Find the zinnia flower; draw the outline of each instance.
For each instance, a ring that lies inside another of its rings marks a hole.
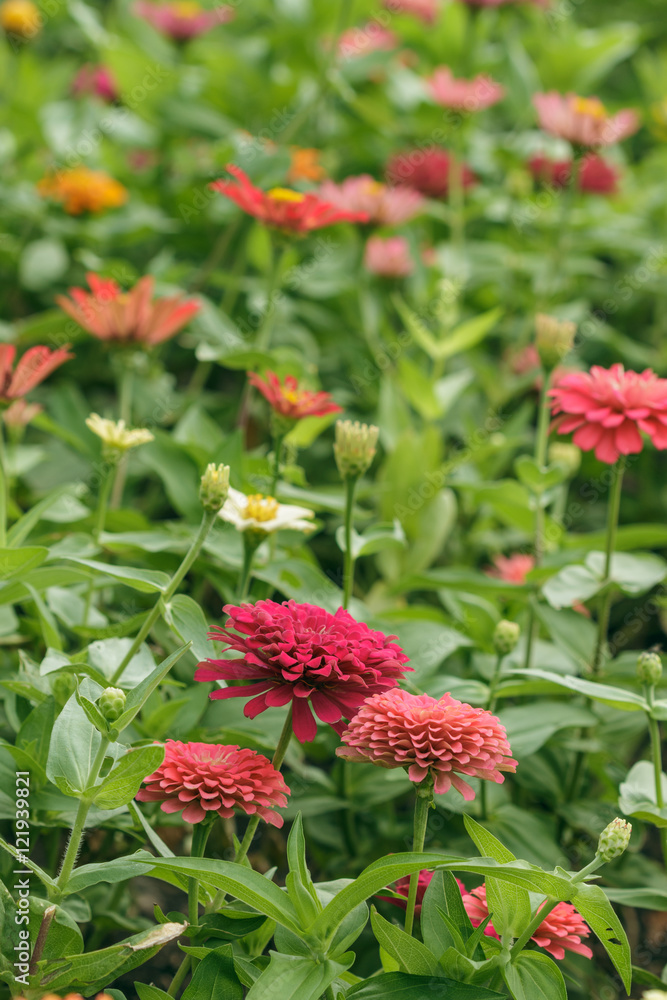
[[[320,151],[314,148],[292,147],[290,151],[290,167],[287,174],[287,179],[291,183],[301,180],[317,182],[322,180],[325,175],[325,171],[319,161]]]
[[[429,25],[435,24],[439,11],[439,0],[383,0],[383,6],[393,13],[402,13],[411,15]]]
[[[527,576],[535,567],[535,559],[531,554],[514,553],[508,557],[499,554],[493,557],[494,566],[485,571],[488,576],[500,579],[505,582],[520,585],[524,584]]]
[[[459,702],[448,693],[438,700],[426,694],[414,695],[402,689],[395,689],[373,695],[363,704],[341,737],[346,746],[338,748],[337,754],[347,760],[367,760],[386,768],[406,768],[411,781],[418,784],[431,775],[435,794],[445,794],[452,785],[469,801],[475,797],[474,791],[460,775],[503,783],[503,771],[515,772],[517,762],[510,757],[511,752],[504,728],[491,712]]]
[[[192,824],[200,822],[213,812],[224,818],[232,817],[236,809],[248,815],[257,814],[268,823],[277,827],[283,826],[283,818],[273,809],[286,807],[289,790],[282,776],[268,759],[257,752],[234,745],[222,745],[168,740],[165,745],[165,758],[157,770],[144,779],[147,786],[135,795],[138,801],[162,802],[161,810],[166,813],[182,812],[183,820]]]
[[[4,412],[2,415],[2,420],[8,427],[21,428],[26,427],[37,415],[43,411],[43,407],[39,404],[27,402],[24,398],[20,398],[13,401]]]
[[[68,353],[68,346],[53,351],[45,346],[37,346],[27,349],[14,368],[16,353],[15,344],[0,344],[0,399],[6,401],[13,400],[24,396],[49,376],[56,369],[75,355]]]
[[[639,119],[635,110],[625,109],[612,116],[608,116],[603,104],[596,97],[588,98],[579,97],[573,94],[563,95],[552,91],[547,93],[538,93],[533,96],[533,102],[537,110],[540,127],[551,134],[567,140],[576,145],[585,146],[609,145],[619,141],[636,132],[639,127]]]
[[[221,518],[235,527],[240,532],[253,531],[269,534],[286,529],[307,532],[314,530],[315,525],[311,523],[315,515],[312,510],[296,505],[281,504],[272,497],[261,494],[246,495],[230,486],[227,498],[219,513]]]
[[[449,192],[449,180],[453,156],[445,150],[437,147],[431,147],[424,149],[418,148],[400,153],[392,157],[387,166],[387,178],[390,184],[399,185],[407,185],[428,197],[435,198],[446,197]],[[462,173],[462,182],[465,189],[475,184],[475,176],[464,163]]]
[[[515,2],[524,2],[531,3],[535,6],[544,7],[548,7],[550,3],[550,0],[464,0],[464,2],[470,6],[491,7],[496,7],[509,4]]]
[[[471,80],[455,78],[451,70],[445,66],[438,67],[432,76],[426,80],[428,90],[433,100],[442,106],[452,109],[469,112],[481,111],[499,102],[505,94],[505,88],[487,75],[479,75]]]
[[[364,214],[345,211],[337,208],[311,193],[303,193],[284,188],[275,188],[266,192],[254,186],[244,172],[233,164],[227,164],[227,170],[235,177],[236,181],[217,180],[208,186],[234,201],[243,210],[268,226],[292,233],[304,233],[343,221],[356,222],[366,222],[368,217]]]
[[[364,56],[377,51],[391,51],[399,45],[399,40],[398,36],[375,21],[370,21],[364,25],[346,30],[340,38],[338,45],[338,51],[341,58],[346,60]]]
[[[12,35],[22,39],[29,39],[39,32],[43,23],[42,15],[38,7],[30,0],[5,0],[0,6],[0,25],[8,35]]]
[[[73,96],[88,95],[96,96],[107,102],[112,102],[118,99],[119,91],[111,71],[108,67],[101,65],[95,66],[87,63],[78,71],[71,86]]]
[[[311,708],[317,717],[340,732],[345,728],[343,720],[352,717],[368,696],[393,687],[405,671],[408,658],[391,636],[372,630],[341,608],[333,615],[316,606],[289,601],[281,604],[265,599],[253,605],[227,606],[223,610],[230,615],[225,627],[212,629],[209,638],[226,642],[226,648],[242,654],[241,658],[204,661],[199,667],[194,678],[201,681],[230,680],[242,681],[242,685],[215,690],[210,696],[214,699],[251,697],[244,710],[245,717],[254,718],[268,708],[292,704],[294,733],[300,742],[313,741],[317,727]]]
[[[285,377],[283,383],[273,371],[267,371],[265,381],[257,373],[247,372],[249,383],[261,392],[276,414],[289,420],[298,420],[311,416],[323,416],[328,414],[342,412],[342,408],[333,400],[329,393],[322,391],[315,392],[300,388],[297,380],[292,374]]]
[[[364,266],[370,272],[381,276],[394,278],[406,276],[412,273],[414,269],[414,263],[410,255],[409,244],[405,238],[398,236],[384,238],[377,236],[372,236],[367,242],[364,255]]]
[[[423,207],[423,197],[419,192],[407,186],[388,186],[375,180],[368,175],[346,178],[340,185],[328,180],[321,185],[318,193],[322,199],[342,210],[363,213],[368,217],[368,221],[380,225],[399,225],[414,218]]]
[[[166,0],[166,2],[151,2],[151,0],[137,0],[133,8],[136,13],[163,34],[178,42],[184,42],[209,31],[218,25],[229,22],[235,15],[233,7],[223,4],[207,11],[194,0]]]
[[[91,413],[85,422],[89,429],[101,439],[106,447],[114,452],[123,452],[153,441],[155,436],[147,429],[143,428],[128,429],[124,420],[114,421],[110,419],[103,418],[96,413]]]
[[[104,172],[91,170],[83,165],[72,169],[61,171],[38,182],[37,189],[42,197],[48,197],[62,204],[64,211],[71,215],[80,215],[85,212],[98,213],[110,208],[116,208],[124,204],[128,197],[127,189],[116,180]]]
[[[639,453],[643,446],[641,431],[648,435],[658,450],[667,449],[667,380],[659,378],[650,368],[641,373],[625,370],[622,364],[614,364],[609,370],[594,365],[589,372],[573,372],[563,375],[550,390],[552,413],[563,416],[556,421],[557,432],[564,434],[574,431],[573,442],[584,451],[594,450],[597,459],[611,465],[622,455]]]
[[[614,194],[618,191],[619,172],[610,164],[594,153],[589,153],[582,160],[576,178],[577,189],[583,193]],[[573,166],[572,160],[552,160],[544,155],[536,155],[528,161],[528,168],[536,179],[562,189],[569,185]]]
[[[400,900],[393,897],[378,895],[377,898],[385,900],[405,910],[407,906],[407,899],[409,891],[411,876],[406,876],[396,881],[393,885],[393,890],[406,899]],[[433,872],[428,870],[420,870],[419,875],[415,909],[414,912],[416,917],[420,916],[424,897],[426,890],[430,884],[433,877]]]
[[[200,308],[199,303],[179,295],[152,299],[154,280],[152,276],[143,276],[128,293],[123,293],[115,281],[90,272],[86,275],[91,292],[75,287],[69,289],[71,299],[64,296],[57,296],[56,301],[61,308],[84,329],[101,340],[152,345],[163,342],[176,334]]]

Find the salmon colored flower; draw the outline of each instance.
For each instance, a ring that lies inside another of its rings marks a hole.
[[[352,222],[366,222],[368,217],[363,213],[355,213],[339,209],[311,193],[303,193],[284,188],[275,188],[266,192],[254,186],[244,172],[234,164],[228,164],[227,169],[237,181],[216,180],[208,186],[234,201],[244,211],[268,226],[292,233],[304,233],[343,221]]]
[[[383,7],[393,13],[409,14],[429,25],[435,24],[440,8],[440,4],[439,0],[383,0]]]
[[[166,0],[166,2],[152,2],[152,0],[137,0],[134,6],[134,12],[144,19],[160,32],[177,42],[184,42],[209,31],[221,24],[229,22],[236,15],[233,7],[223,4],[210,10],[205,9],[195,0]]]
[[[291,184],[300,180],[319,182],[325,177],[325,171],[319,161],[320,151],[314,148],[291,147],[290,153],[291,161],[289,170],[287,174],[287,179]]]
[[[505,96],[505,88],[486,74],[477,76],[471,80],[455,78],[451,70],[446,65],[437,68],[432,76],[426,80],[427,88],[433,100],[438,104],[445,107],[470,113],[483,110],[499,102]]]
[[[437,147],[417,148],[397,154],[390,159],[386,172],[389,183],[395,185],[406,185],[431,198],[440,198],[448,196],[451,167],[453,156],[445,150]],[[462,173],[462,182],[465,189],[475,184],[475,177],[471,170],[464,163]]]
[[[115,281],[90,272],[87,277],[91,292],[77,287],[69,289],[71,299],[64,296],[56,296],[57,304],[73,319],[88,332],[102,340],[129,343],[158,344],[174,336],[200,309],[199,303],[179,295],[152,299],[154,280],[151,276],[143,276],[128,293],[123,293]]]
[[[249,383],[261,392],[276,414],[291,420],[298,420],[311,416],[323,416],[328,414],[342,412],[342,409],[327,392],[321,391],[314,392],[300,387],[296,378],[291,375],[285,377],[283,383],[273,371],[267,371],[265,381],[257,373],[247,372]]]
[[[264,599],[254,605],[226,606],[223,610],[230,616],[224,628],[214,627],[208,637],[226,643],[226,649],[242,654],[240,658],[207,660],[198,666],[195,681],[236,680],[242,684],[213,691],[210,698],[221,699],[238,697],[251,698],[243,710],[247,718],[254,718],[268,708],[292,704],[294,733],[300,742],[313,741],[318,728],[312,713],[341,733],[345,727],[343,720],[351,718],[369,695],[393,687],[407,669],[407,657],[391,636],[372,630],[340,607],[334,615],[316,606],[289,601],[283,604]]]
[[[488,711],[459,702],[447,693],[440,700],[427,695],[414,695],[398,687],[373,695],[363,704],[342,735],[344,746],[337,749],[337,754],[347,760],[366,760],[386,768],[405,768],[411,781],[418,784],[430,776],[433,780],[435,794],[445,794],[453,785],[467,801],[475,798],[475,792],[460,775],[503,783],[505,771],[515,772],[517,762],[510,757],[511,752],[504,728],[496,717]]]
[[[368,216],[368,221],[380,225],[399,225],[414,218],[422,208],[424,203],[422,195],[408,186],[388,186],[375,180],[369,175],[349,177],[339,184],[326,180],[321,186],[318,193],[322,199],[342,210],[363,213]]]
[[[563,375],[550,391],[552,411],[557,416],[556,427],[560,434],[574,433],[573,442],[584,451],[594,450],[597,459],[611,465],[622,455],[639,453],[643,446],[641,432],[646,433],[658,450],[667,450],[667,380],[659,378],[650,368],[641,373],[625,370],[622,364],[614,364],[609,370],[594,365],[589,372],[573,372]]]
[[[0,399],[6,401],[17,399],[24,396],[42,382],[56,369],[66,361],[74,357],[67,349],[69,345],[54,351],[45,346],[36,346],[28,349],[14,366],[16,351],[15,344],[0,344]]]
[[[43,411],[43,407],[39,404],[27,402],[24,398],[20,398],[13,401],[10,406],[6,409],[2,415],[2,419],[7,426],[17,428],[24,428],[38,415]]]
[[[597,97],[584,98],[571,94],[563,95],[552,91],[547,93],[538,93],[533,96],[533,102],[537,110],[540,127],[551,134],[567,140],[577,146],[593,146],[610,145],[622,140],[637,131],[640,123],[637,113],[631,109],[625,109],[610,117],[602,103]]]
[[[395,278],[407,276],[414,271],[414,263],[411,257],[408,243],[406,239],[400,236],[384,238],[377,236],[373,236],[367,241],[364,256],[364,266],[370,272],[385,277]]]
[[[371,21],[361,26],[351,28],[345,31],[339,40],[338,47],[339,56],[344,60],[348,60],[364,56],[377,51],[390,51],[398,47],[400,40],[396,34],[375,21]]]
[[[94,171],[81,166],[61,171],[38,182],[37,188],[40,194],[62,204],[64,211],[71,215],[80,215],[86,212],[98,213],[110,208],[118,208],[127,201],[128,191],[122,184],[102,171]]]
[[[192,824],[200,822],[213,812],[228,819],[238,810],[248,815],[258,815],[273,826],[281,827],[284,819],[273,809],[286,807],[289,790],[282,776],[266,757],[249,749],[241,749],[236,745],[222,745],[168,740],[165,745],[165,759],[158,769],[144,779],[146,786],[137,793],[136,800],[148,802],[162,802],[161,810],[168,814],[182,811],[183,820]]]
[[[107,102],[111,103],[119,98],[119,91],[111,71],[107,66],[86,64],[78,71],[71,85],[71,91],[74,96],[88,95],[98,97]]]
[[[577,188],[580,192],[610,195],[618,192],[619,171],[595,153],[589,153],[583,159],[578,170],[576,180]],[[573,160],[552,160],[544,155],[537,155],[528,160],[528,168],[536,179],[559,189],[569,186],[573,167]]]
[[[525,583],[527,575],[534,569],[535,563],[534,557],[529,554],[515,553],[507,557],[499,554],[493,557],[494,566],[486,570],[486,575],[496,578],[508,583],[521,585]]]

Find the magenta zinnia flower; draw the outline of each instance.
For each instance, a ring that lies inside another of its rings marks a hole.
[[[611,165],[595,153],[589,153],[582,160],[577,175],[577,188],[580,192],[607,195],[615,194],[618,189],[619,172]],[[528,168],[536,179],[559,188],[567,187],[570,183],[573,165],[572,160],[553,160],[541,154],[531,158],[528,162]]]
[[[439,0],[383,0],[383,7],[393,13],[402,13],[411,15],[429,25],[434,24],[437,18],[439,12],[440,6]]]
[[[589,372],[571,372],[561,377],[550,391],[552,410],[555,415],[564,415],[556,421],[557,431],[563,435],[574,431],[573,442],[585,451],[595,450],[596,458],[611,465],[622,455],[639,453],[644,445],[640,431],[648,435],[658,450],[667,449],[667,380],[659,378],[650,368],[641,373],[625,370],[622,364],[614,364],[609,370],[594,365]]]
[[[450,176],[453,156],[445,150],[435,146],[421,149],[417,148],[394,155],[387,165],[386,173],[389,183],[395,185],[406,185],[431,198],[445,197],[449,194]],[[467,188],[475,183],[475,176],[466,164],[462,164],[462,187]]]
[[[400,236],[384,238],[377,236],[372,236],[367,242],[364,254],[364,266],[370,272],[381,276],[394,278],[407,276],[414,271],[414,263],[410,254],[409,245],[406,239]]]
[[[435,794],[445,794],[452,785],[469,801],[475,797],[474,790],[459,776],[477,777],[499,783],[505,781],[502,772],[516,769],[504,728],[490,712],[458,701],[447,694],[438,700],[426,694],[412,695],[401,688],[375,694],[364,703],[342,736],[345,746],[338,748],[337,754],[347,760],[367,760],[386,768],[406,767],[411,782],[419,783],[429,776],[433,777]]]
[[[251,697],[244,710],[245,717],[254,718],[270,707],[292,704],[294,733],[300,742],[313,741],[317,730],[311,707],[317,717],[340,732],[345,728],[344,719],[349,719],[370,695],[393,687],[405,671],[408,658],[391,636],[370,629],[341,608],[333,615],[316,606],[289,601],[281,604],[266,599],[253,605],[227,606],[223,610],[230,616],[224,628],[216,627],[209,632],[209,638],[226,642],[226,648],[243,654],[240,658],[210,659],[200,664],[194,678],[200,681],[232,680],[243,681],[241,685],[212,691],[211,698]]]
[[[579,146],[590,146],[611,145],[633,134],[639,127],[639,117],[633,109],[625,109],[612,116],[608,115],[601,101],[595,97],[585,98],[572,94],[562,95],[554,91],[546,93],[538,93],[533,96],[533,102],[537,110],[540,127],[546,131]]]
[[[328,180],[324,181],[320,187],[318,194],[323,200],[345,211],[365,214],[369,222],[381,225],[399,225],[412,219],[423,207],[423,197],[419,192],[407,186],[388,186],[375,180],[369,174],[346,178],[340,185]]]
[[[71,91],[74,96],[87,95],[96,96],[107,102],[113,102],[119,98],[119,91],[112,73],[110,69],[103,65],[97,65],[85,64],[77,73],[71,85]]]
[[[167,813],[182,812],[183,820],[193,824],[203,821],[211,811],[225,818],[233,817],[235,808],[248,815],[257,814],[267,822],[277,827],[283,826],[283,818],[272,810],[286,807],[289,790],[282,776],[268,759],[253,750],[233,746],[168,740],[165,746],[165,759],[156,771],[144,779],[147,786],[135,795],[139,801],[162,802],[161,810]]]
[[[502,99],[505,93],[505,88],[487,75],[479,75],[471,80],[455,78],[451,70],[445,65],[437,68],[431,77],[426,80],[426,85],[433,100],[442,106],[452,109],[469,112],[481,111],[495,104]]]

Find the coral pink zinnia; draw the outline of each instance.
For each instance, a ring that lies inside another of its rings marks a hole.
[[[426,80],[428,91],[435,102],[445,107],[470,113],[483,110],[499,102],[505,94],[505,88],[487,75],[479,75],[471,80],[455,78],[451,70],[446,65],[437,68],[431,77]]]
[[[411,876],[406,876],[394,882],[393,891],[406,898],[401,900],[391,897],[379,895],[377,898],[385,900],[402,909],[406,909]],[[419,917],[422,908],[423,900],[426,890],[430,884],[434,873],[428,870],[420,870],[418,880],[418,884],[415,909],[415,916]]]
[[[226,642],[226,648],[243,654],[240,658],[203,661],[196,672],[195,679],[200,681],[235,680],[243,684],[213,691],[210,698],[251,697],[244,710],[245,717],[254,718],[270,707],[292,704],[294,733],[300,742],[313,741],[318,730],[310,707],[320,719],[342,733],[345,719],[349,719],[371,694],[393,687],[407,669],[407,657],[393,639],[358,622],[346,610],[338,609],[334,615],[316,606],[289,601],[281,604],[265,599],[253,605],[227,606],[223,610],[230,616],[224,628],[216,627],[209,632],[209,638]]]
[[[326,180],[320,187],[318,194],[325,201],[343,210],[365,213],[368,217],[368,221],[380,225],[399,225],[412,219],[423,207],[423,197],[419,192],[407,186],[388,186],[375,180],[369,175],[362,175],[355,177],[348,177],[340,185]]]
[[[144,779],[147,786],[135,795],[139,801],[162,802],[161,810],[167,813],[182,812],[183,821],[195,824],[203,820],[213,812],[225,818],[233,817],[235,808],[249,815],[257,814],[267,822],[277,827],[283,826],[283,818],[272,810],[276,807],[286,807],[289,790],[282,776],[268,759],[254,751],[233,746],[168,740],[165,746],[165,759],[156,771]]]
[[[27,350],[15,366],[16,348],[14,344],[0,344],[0,399],[8,401],[23,397],[45,379],[56,369],[66,361],[75,356],[67,351],[68,345],[53,351],[45,346],[36,346]]]
[[[323,416],[328,414],[342,412],[342,408],[333,400],[329,393],[322,391],[315,392],[300,388],[297,380],[292,374],[285,377],[283,383],[273,371],[266,371],[266,382],[258,374],[251,372],[247,373],[249,383],[260,391],[277,414],[288,419],[297,420],[310,416]]]
[[[546,131],[579,146],[590,146],[611,145],[633,134],[639,127],[639,117],[633,109],[625,109],[612,116],[608,116],[603,104],[595,97],[587,98],[579,97],[573,94],[562,95],[554,91],[546,93],[538,93],[533,96],[533,102],[537,110],[540,127]]]
[[[420,192],[427,197],[436,198],[446,197],[449,192],[450,175],[453,156],[444,149],[434,146],[421,149],[417,148],[394,155],[387,165],[386,173],[389,184],[406,185]],[[462,169],[462,182],[465,189],[475,184],[475,176],[464,163]]]
[[[364,266],[370,272],[385,277],[395,278],[407,276],[414,271],[414,263],[410,255],[409,245],[406,239],[400,236],[384,238],[377,236],[372,236],[367,242],[364,254]]]
[[[429,25],[435,24],[440,8],[440,0],[383,0],[383,6],[392,13],[402,13],[411,15]]]
[[[516,768],[504,727],[489,711],[462,703],[446,694],[438,700],[426,694],[414,695],[402,689],[395,689],[373,695],[363,704],[342,736],[345,746],[337,749],[337,754],[347,760],[367,760],[386,768],[406,767],[411,782],[419,783],[431,775],[435,794],[445,794],[452,785],[469,801],[475,797],[474,791],[460,775],[503,783],[503,771],[513,772]]]
[[[391,51],[399,45],[400,40],[396,34],[373,20],[364,25],[346,30],[340,38],[338,44],[338,52],[343,61],[364,56],[377,51]]]
[[[494,566],[485,570],[486,575],[496,578],[508,583],[521,585],[525,583],[527,575],[534,569],[535,563],[534,557],[530,554],[514,553],[507,557],[499,554],[493,557]]]
[[[177,42],[185,42],[231,20],[236,15],[232,6],[222,4],[211,10],[206,10],[195,0],[165,0],[165,2],[152,2],[152,0],[137,0],[134,6],[134,12],[148,22],[157,30]]]
[[[88,273],[87,277],[91,292],[75,287],[69,290],[71,299],[64,296],[57,296],[56,301],[65,312],[87,331],[102,340],[122,342],[139,342],[149,345],[155,345],[175,335],[201,307],[196,301],[185,299],[180,295],[152,299],[153,279],[151,275],[141,278],[130,292],[124,294],[114,280],[102,278],[94,273]]]
[[[274,188],[267,192],[254,186],[244,172],[234,164],[228,164],[226,169],[235,177],[236,181],[216,180],[208,186],[234,201],[244,211],[268,226],[292,233],[304,233],[340,222],[365,222],[369,219],[366,213],[351,212],[337,207],[325,201],[315,194],[298,192],[287,188]]]
[[[556,422],[558,432],[563,435],[574,431],[573,442],[584,451],[594,450],[597,459],[611,465],[622,455],[639,453],[644,445],[640,431],[648,435],[658,450],[667,449],[667,380],[659,378],[650,368],[641,373],[625,370],[622,364],[614,364],[609,370],[594,365],[589,372],[573,372],[563,375],[550,391],[552,412],[560,416]]]

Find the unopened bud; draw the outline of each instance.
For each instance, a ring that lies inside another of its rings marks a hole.
[[[576,331],[576,324],[570,321],[561,321],[554,317],[544,314],[537,314],[535,321],[536,331],[536,347],[542,363],[549,370],[554,368],[572,348]]]
[[[628,847],[633,826],[628,822],[617,817],[604,829],[600,835],[596,853],[604,862],[608,862],[622,855]]]
[[[520,637],[520,627],[517,623],[502,619],[496,626],[493,636],[493,643],[496,653],[501,656],[507,655],[515,649]]]
[[[118,688],[110,687],[103,691],[98,700],[98,708],[108,723],[114,723],[122,714],[124,710],[126,701],[126,695],[124,691]]]
[[[581,450],[575,445],[567,442],[555,441],[549,447],[548,455],[550,464],[554,464],[560,466],[566,473],[568,479],[572,479],[579,470],[581,463]]]
[[[636,670],[638,679],[644,683],[652,685],[659,683],[662,677],[663,669],[661,658],[656,652],[647,651],[641,653],[638,657]]]
[[[362,424],[357,421],[341,420],[336,422],[334,452],[338,469],[343,479],[356,478],[364,474],[370,466],[376,453],[376,448],[379,432],[379,427],[372,425]]]
[[[230,467],[222,464],[217,466],[210,462],[202,476],[199,494],[201,503],[205,510],[216,512],[222,508],[228,495],[229,489]]]

